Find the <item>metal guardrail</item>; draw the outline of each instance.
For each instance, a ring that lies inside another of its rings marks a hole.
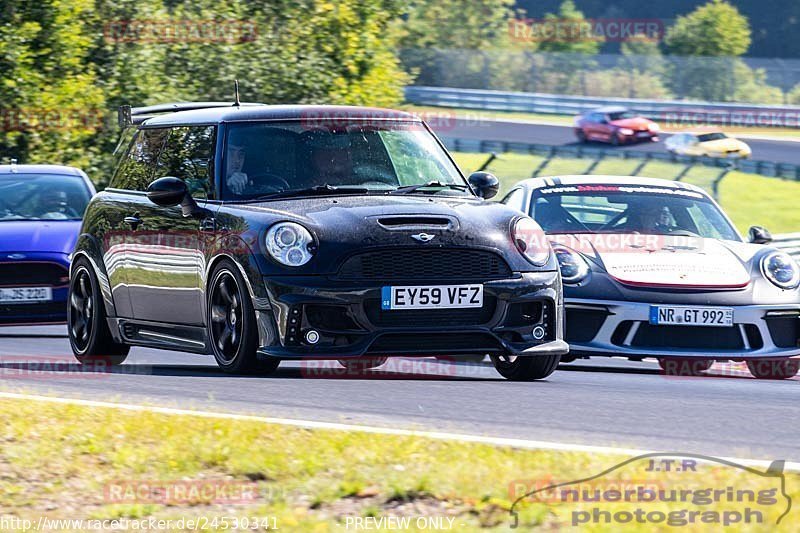
[[[703,124],[716,124],[769,127],[789,127],[800,128],[800,106],[780,106],[686,101],[678,100],[651,100],[623,98],[572,96],[538,93],[506,92],[502,91],[418,86],[406,86],[405,91],[405,101],[417,105],[499,111],[576,115],[601,106],[623,106],[654,120],[683,123],[688,127]]]
[[[797,259],[800,259],[800,233],[791,233],[789,234],[775,235],[772,244],[789,254]]]
[[[442,136],[442,141],[449,150],[457,151],[486,153],[495,152],[511,152],[549,157],[582,158],[590,158],[595,159],[610,158],[668,162],[689,165],[699,165],[736,170],[747,173],[800,181],[800,165],[745,159],[731,159],[704,157],[695,157],[679,155],[668,152],[656,152],[614,149],[587,145],[552,145],[499,141],[453,138]]]

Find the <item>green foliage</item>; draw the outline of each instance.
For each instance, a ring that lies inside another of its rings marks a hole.
[[[395,53],[397,30],[393,23],[403,12],[398,0],[339,0],[332,2],[309,0],[279,0],[261,3],[244,0],[217,1],[133,0],[45,0],[35,4],[26,0],[9,0],[0,14],[0,97],[6,109],[35,110],[75,110],[78,118],[62,127],[38,123],[20,132],[6,126],[0,134],[0,157],[17,157],[20,161],[78,164],[98,183],[106,183],[112,164],[110,155],[120,133],[115,124],[115,109],[122,104],[142,105],[181,100],[233,100],[233,79],[241,79],[242,100],[272,103],[324,103],[391,106],[402,102],[402,87],[410,82]],[[217,38],[140,38],[129,23],[176,28],[185,21],[214,21]]]
[[[546,52],[567,52],[583,54],[594,54],[598,53],[602,40],[575,38],[577,39],[566,39],[546,40],[540,44],[539,50]],[[557,14],[549,13],[544,16],[545,20],[554,22],[563,21],[573,24],[579,25],[586,20],[584,14],[575,5],[574,0],[565,0],[560,6]]]
[[[748,20],[740,13],[736,7],[723,0],[714,0],[686,15],[678,17],[675,23],[666,33],[665,42],[669,52],[679,55],[712,56],[739,56],[745,53],[751,44],[751,32]]]

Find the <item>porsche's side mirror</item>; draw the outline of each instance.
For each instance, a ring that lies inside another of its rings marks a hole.
[[[766,244],[771,243],[773,239],[771,234],[766,228],[759,226],[753,226],[749,228],[749,242],[755,244]]]
[[[470,185],[477,195],[485,199],[493,198],[498,193],[500,185],[498,178],[489,172],[479,171],[471,174],[468,179]]]

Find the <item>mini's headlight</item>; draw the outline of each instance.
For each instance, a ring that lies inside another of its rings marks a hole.
[[[551,247],[547,238],[541,227],[532,219],[527,217],[517,219],[512,230],[512,239],[520,252],[531,262],[538,266],[544,265],[549,259]]]
[[[558,261],[563,283],[569,284],[577,284],[584,280],[590,273],[590,266],[582,256],[576,252],[567,248],[561,247],[555,247],[554,252]]]
[[[793,258],[784,252],[774,251],[764,256],[761,260],[761,269],[764,276],[775,285],[783,289],[796,289],[800,284],[800,268]]]
[[[272,226],[266,234],[265,243],[266,250],[275,260],[284,265],[294,267],[302,266],[311,260],[314,241],[312,236],[308,230],[299,224],[291,222],[281,222]]]

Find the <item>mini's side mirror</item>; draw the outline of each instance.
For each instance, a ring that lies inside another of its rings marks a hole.
[[[157,179],[150,184],[147,189],[147,198],[158,206],[167,207],[175,206],[181,203],[188,194],[188,189],[186,183],[178,178],[169,176]]]
[[[471,174],[468,179],[470,185],[477,195],[485,199],[493,198],[498,193],[500,186],[498,178],[489,172],[478,171]]]
[[[772,236],[769,231],[765,228],[760,226],[753,226],[749,228],[749,242],[755,244],[766,244],[772,242],[773,240]]]

